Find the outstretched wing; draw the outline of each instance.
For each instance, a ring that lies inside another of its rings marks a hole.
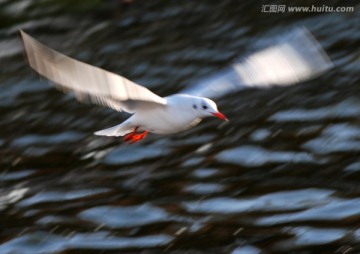
[[[209,97],[215,97],[220,96],[235,90],[243,89],[247,87],[256,87],[285,86],[295,84],[314,77],[322,73],[331,68],[333,64],[321,45],[315,38],[308,29],[302,27],[294,30],[281,39],[273,46],[264,49],[236,62],[228,69],[214,76],[204,80],[195,86],[191,86],[181,92],[198,96]]]
[[[123,77],[94,66],[89,65],[66,56],[42,44],[21,30],[20,29],[21,36],[30,66],[37,72],[55,83],[56,87],[65,92],[73,92],[78,100],[83,101],[90,101],[97,104],[109,107],[118,111],[125,111],[133,114],[139,107],[146,107],[157,106],[166,104],[166,100],[144,87],[134,83]]]

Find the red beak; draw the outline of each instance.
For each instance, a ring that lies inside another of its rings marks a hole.
[[[220,119],[226,121],[230,121],[225,117],[226,116],[219,112],[215,112],[217,113],[212,113],[215,117],[220,118]]]

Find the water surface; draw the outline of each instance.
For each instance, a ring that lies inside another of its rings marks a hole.
[[[261,13],[261,3],[232,1],[173,2],[153,1],[56,1],[0,0],[0,79],[1,83],[0,104],[0,226],[0,253],[173,253],[360,253],[360,161],[359,157],[360,137],[359,43],[360,39],[358,6],[354,13]],[[333,69],[320,77],[292,87],[263,90],[252,89],[231,94],[218,100],[219,108],[232,120],[225,125],[214,119],[207,119],[197,127],[184,133],[167,136],[150,135],[143,142],[131,146],[122,143],[121,139],[94,136],[92,132],[117,124],[128,116],[97,106],[80,104],[73,97],[56,91],[26,65],[17,32],[21,28],[51,47],[78,59],[123,75],[163,96],[174,93],[220,71],[234,59],[270,44],[276,36],[300,25],[306,25],[324,45],[335,65]],[[277,1],[281,4],[302,6],[302,1]]]

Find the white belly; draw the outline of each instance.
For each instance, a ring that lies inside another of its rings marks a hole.
[[[139,126],[141,130],[145,130],[153,133],[160,134],[170,134],[186,130],[198,124],[202,120],[196,116],[196,115],[185,113],[170,107],[165,109],[157,109],[149,110],[142,112],[138,112],[131,117],[132,123],[137,126]]]

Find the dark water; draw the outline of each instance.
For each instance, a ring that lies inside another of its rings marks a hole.
[[[262,4],[249,1],[127,1],[59,1],[1,0],[0,5],[0,122],[0,253],[224,253],[241,254],[270,253],[360,253],[360,49],[360,20],[359,7],[352,13],[261,13]],[[233,59],[270,43],[273,37],[298,25],[306,25],[324,45],[335,65],[333,69],[320,77],[293,87],[242,91],[218,100],[219,107],[231,120],[227,125],[211,118],[190,131],[170,136],[151,135],[141,143],[130,146],[122,143],[120,138],[94,137],[93,132],[119,123],[128,116],[107,109],[78,103],[72,96],[60,93],[39,77],[25,64],[17,32],[21,28],[48,45],[76,58],[121,74],[163,95],[174,93],[217,72]],[[303,1],[276,1],[277,4],[301,6]],[[356,6],[340,1],[331,1],[332,6]]]

